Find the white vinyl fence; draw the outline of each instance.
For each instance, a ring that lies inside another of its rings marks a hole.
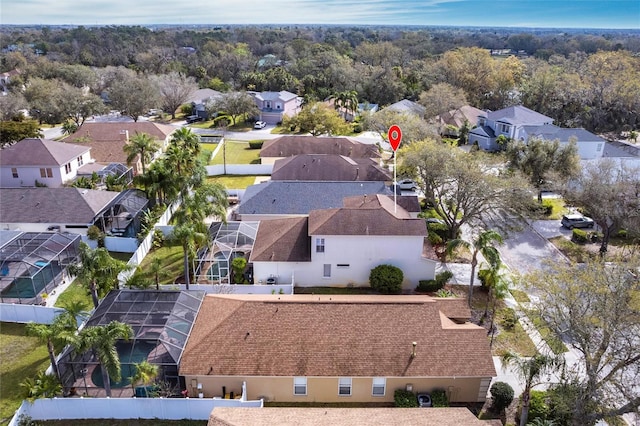
[[[33,322],[41,324],[51,324],[58,315],[64,312],[64,309],[60,308],[49,307],[36,305],[16,304],[0,303],[0,321],[4,322],[23,323]]]
[[[24,401],[8,426],[17,426],[21,415],[28,416],[35,420],[105,419],[153,419],[176,420],[186,419],[197,420],[207,420],[215,407],[254,407],[259,408],[263,406],[263,400],[249,401],[244,401],[240,399],[182,398],[54,398],[50,399],[38,399],[31,403]]]

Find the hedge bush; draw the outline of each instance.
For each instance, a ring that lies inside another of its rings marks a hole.
[[[490,392],[492,396],[492,405],[491,407],[495,412],[500,413],[506,408],[510,405],[513,400],[514,396],[514,391],[512,387],[507,383],[498,381],[493,384],[490,389]]]
[[[371,288],[383,294],[391,294],[400,293],[404,276],[401,269],[392,265],[384,264],[386,265],[379,265],[371,270],[369,280]]]
[[[431,394],[432,404],[433,407],[448,407],[449,405],[449,401],[445,390],[438,389],[434,390]]]
[[[589,241],[589,237],[587,232],[581,229],[574,228],[572,231],[572,241],[576,243],[583,244],[588,242]]]
[[[420,292],[436,292],[444,287],[445,284],[453,277],[453,273],[449,271],[444,271],[436,275],[435,279],[429,280],[420,280],[416,290]]]
[[[515,311],[511,308],[507,308],[502,311],[503,315],[501,320],[500,325],[507,330],[513,330],[518,320]]]
[[[446,224],[436,223],[428,223],[427,225],[429,240],[432,244],[439,244],[449,239],[449,229]]]
[[[249,149],[261,149],[263,145],[264,141],[249,141]]]
[[[394,393],[394,399],[395,407],[410,408],[419,407],[416,395],[412,392],[404,389],[397,389]]]

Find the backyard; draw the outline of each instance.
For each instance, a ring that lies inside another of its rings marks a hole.
[[[249,146],[249,142],[229,139],[225,141],[223,148],[219,150],[217,154],[209,164],[214,165],[225,164],[260,164],[260,156],[259,158],[260,149],[251,149]]]
[[[24,324],[1,322],[0,327],[0,373],[0,425],[6,425],[11,419],[23,400],[19,384],[27,378],[33,378],[37,372],[44,371],[49,365],[49,359],[46,347],[35,337],[26,337]]]

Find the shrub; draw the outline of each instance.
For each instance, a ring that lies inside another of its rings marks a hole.
[[[615,236],[618,238],[625,239],[626,239],[628,234],[626,229],[619,229]]]
[[[502,311],[502,317],[500,323],[501,326],[507,330],[513,330],[517,322],[517,318],[516,314],[514,310],[510,308],[507,308]]]
[[[553,212],[553,203],[548,200],[543,200],[542,204],[540,209],[542,214],[546,216],[550,216]]]
[[[400,293],[404,276],[401,269],[392,265],[380,265],[371,270],[369,280],[371,288],[381,293],[386,294]]]
[[[435,296],[441,298],[456,297],[456,294],[454,293],[450,290],[444,289],[439,289],[435,294]]]
[[[432,234],[440,238],[441,242],[448,240],[449,236],[449,229],[446,224],[436,223],[428,223],[427,227],[430,243],[432,238]]]
[[[547,403],[547,394],[545,391],[535,390],[531,390],[530,393],[530,402],[528,416],[528,421],[532,421],[536,419],[540,419],[545,420],[548,418],[550,413],[548,404]]]
[[[417,397],[413,392],[402,389],[397,389],[394,393],[394,402],[396,407],[409,408],[418,407]]]
[[[263,145],[264,141],[249,141],[249,149],[261,149]]]
[[[445,284],[453,277],[453,273],[447,270],[440,273],[436,275],[435,279],[431,280],[420,280],[416,291],[425,292],[436,292],[444,287]]]
[[[490,389],[490,392],[492,396],[492,404],[491,408],[496,412],[501,413],[504,409],[510,405],[513,400],[514,396],[514,391],[512,387],[507,383],[498,381],[493,384]]]
[[[445,391],[440,389],[436,389],[438,390],[434,390],[431,394],[432,404],[433,407],[448,407],[449,405],[449,401]]]
[[[588,233],[584,230],[576,228],[572,230],[572,241],[576,243],[583,244],[588,242],[589,240]]]

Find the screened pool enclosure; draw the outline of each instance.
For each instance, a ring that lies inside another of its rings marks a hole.
[[[133,330],[132,338],[127,341],[117,341],[116,348],[121,364],[121,379],[117,381],[111,380],[112,396],[132,396],[134,392],[130,379],[136,372],[135,364],[145,360],[159,367],[158,375],[155,379],[168,394],[179,394],[179,389],[184,388],[178,381],[178,366],[185,346],[204,296],[204,292],[192,291],[113,290],[105,297],[84,327],[102,326],[114,321],[119,321],[131,326]],[[74,389],[75,393],[96,396],[104,395],[101,367],[93,352],[89,351],[82,354],[75,354],[69,347],[62,356],[59,364],[65,390]]]
[[[2,236],[0,244],[0,302],[7,303],[39,304],[44,302],[43,295],[51,293],[55,288],[66,280],[66,267],[76,261],[81,236],[68,233],[39,232],[1,231]]]

